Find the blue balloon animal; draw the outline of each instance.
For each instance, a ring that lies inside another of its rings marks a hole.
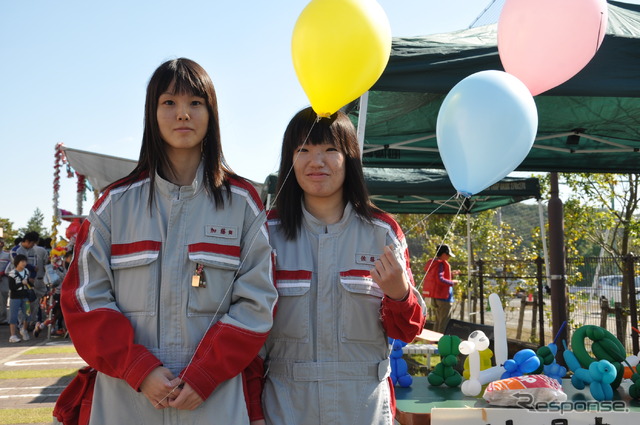
[[[517,352],[514,356],[514,358],[506,361],[503,366],[505,370],[500,379],[522,376],[531,373],[540,367],[540,359],[532,349],[524,349]]]
[[[569,351],[565,341],[562,341],[565,347],[564,356],[565,361],[568,366],[574,373],[571,379],[573,386],[577,389],[584,389],[587,384],[590,386],[590,393],[597,401],[613,400],[613,390],[611,384],[616,378],[617,374],[617,370],[612,363],[606,360],[593,361],[587,369],[583,368],[573,352]]]
[[[390,355],[391,371],[391,378],[394,385],[398,384],[401,387],[410,387],[413,381],[412,377],[408,372],[408,366],[403,357],[403,347],[407,345],[407,343],[397,339],[389,338],[389,343],[392,344],[392,350]]]

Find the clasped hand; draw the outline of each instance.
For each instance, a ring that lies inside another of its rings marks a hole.
[[[394,300],[402,300],[407,294],[409,290],[409,286],[404,267],[395,255],[393,251],[394,245],[384,246],[383,252],[378,260],[374,264],[374,268],[370,271],[373,280],[388,297]]]
[[[174,376],[170,370],[164,367],[157,367],[144,379],[139,389],[156,409],[163,409],[167,407],[172,407],[181,410],[193,410],[199,406],[203,401],[201,397],[190,386],[179,378]]]

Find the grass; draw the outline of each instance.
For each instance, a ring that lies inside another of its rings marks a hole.
[[[76,374],[78,369],[77,368],[73,369],[54,369],[32,370],[1,371],[0,372],[0,379],[23,379],[46,378],[55,378],[62,377],[70,375],[72,376]],[[4,422],[0,422],[1,425]]]
[[[62,354],[77,353],[75,347],[71,345],[67,346],[60,346],[40,347],[31,349],[22,354],[28,355],[45,354]]]
[[[0,425],[19,424],[27,424],[48,423],[52,423],[52,414],[53,408],[29,408],[27,409],[0,409]]]

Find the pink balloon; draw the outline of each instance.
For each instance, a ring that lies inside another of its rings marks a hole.
[[[520,79],[529,89],[534,96],[559,85],[568,80],[580,71],[592,59],[603,40],[606,30],[608,13],[606,0],[506,0],[498,22],[498,46],[500,58],[506,71]]]

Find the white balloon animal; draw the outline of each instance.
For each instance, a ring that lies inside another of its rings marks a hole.
[[[496,366],[480,371],[480,361],[479,352],[489,348],[489,340],[482,331],[475,331],[470,334],[468,340],[460,343],[459,348],[460,352],[469,356],[469,370],[470,374],[469,379],[462,383],[461,388],[464,395],[471,396],[478,396],[482,390],[482,386],[500,379],[505,370],[503,366],[508,358],[508,352],[506,334],[506,325],[504,313],[500,299],[496,293],[489,296],[489,303],[493,314],[494,326],[494,349]]]

